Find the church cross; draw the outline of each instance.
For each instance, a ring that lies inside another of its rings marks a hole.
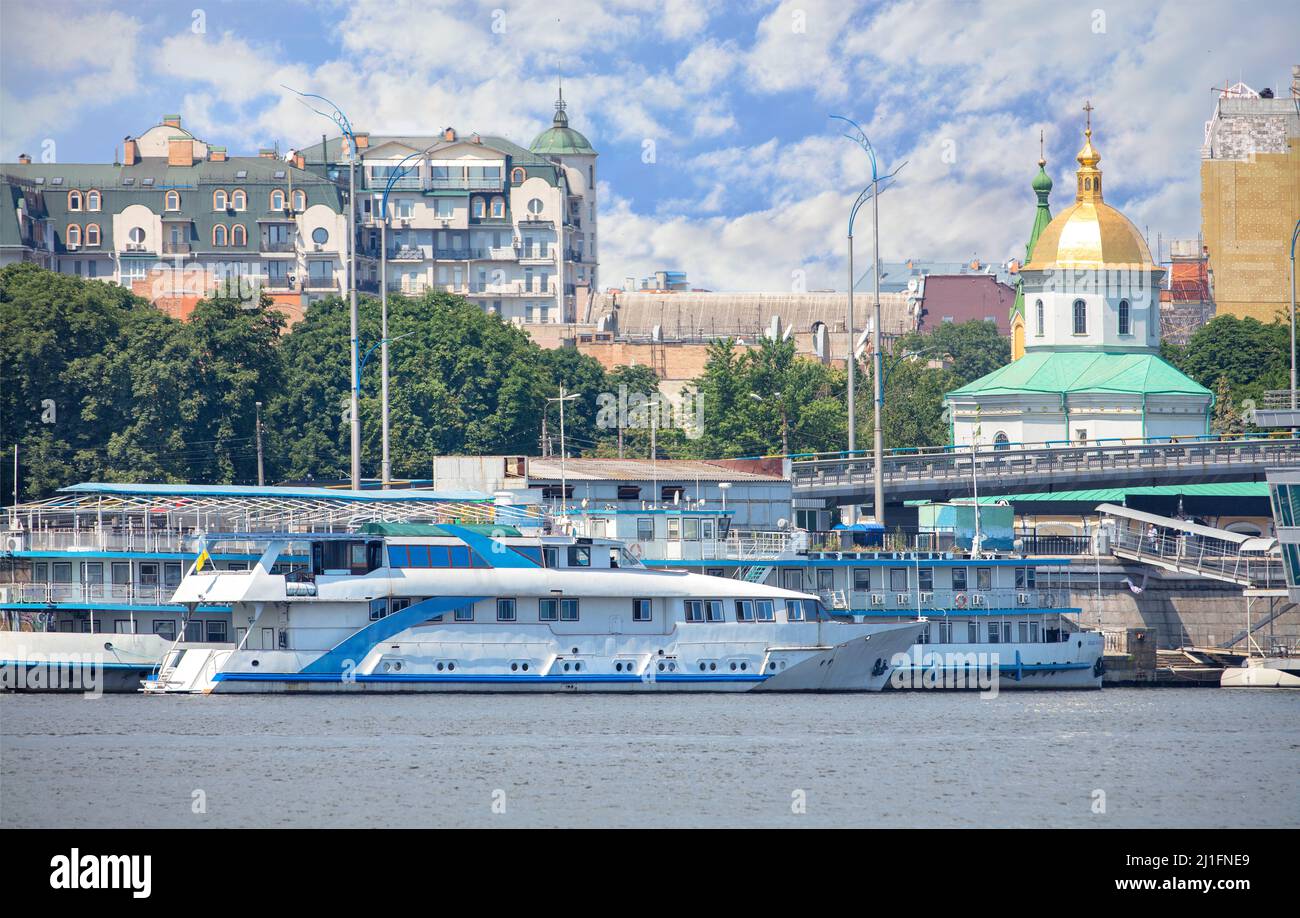
[[[1083,108],[1086,114],[1086,121],[1087,119],[1086,130],[1090,133],[1091,128],[1090,121],[1091,113],[1095,108],[1090,104],[1090,100],[1086,100],[1085,106]]]

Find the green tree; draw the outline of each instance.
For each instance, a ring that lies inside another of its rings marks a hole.
[[[1269,389],[1286,389],[1289,385],[1289,327],[1281,322],[1263,323],[1253,318],[1221,314],[1195,332],[1184,348],[1166,347],[1163,352],[1166,358],[1195,381],[1219,394],[1221,379],[1226,380],[1227,396],[1217,401],[1237,406],[1247,399],[1257,400]]]

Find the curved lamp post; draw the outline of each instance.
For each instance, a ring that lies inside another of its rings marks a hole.
[[[849,344],[848,357],[848,445],[850,457],[856,453],[855,385],[857,346],[853,306],[854,289],[853,254],[853,231],[858,210],[869,200],[873,202],[873,227],[875,294],[872,332],[874,409],[873,414],[873,512],[876,523],[884,524],[883,446],[882,412],[884,399],[881,338],[882,314],[880,297],[878,197],[906,163],[885,175],[880,175],[875,150],[862,128],[855,122],[843,116],[831,115],[833,119],[844,122],[851,129],[843,135],[861,147],[868,155],[871,166],[871,181],[856,198],[850,212],[847,229],[848,251],[848,295],[847,318]],[[854,522],[855,512],[850,508],[850,524]]]
[[[338,127],[349,143],[349,196],[348,265],[350,308],[350,354],[351,376],[350,419],[351,486],[354,491],[360,489],[360,455],[361,433],[359,406],[360,374],[359,361],[359,324],[356,285],[356,241],[355,175],[358,158],[358,148],[351,122],[336,104],[320,95],[301,92],[281,83],[283,88],[295,94],[311,110],[327,118]],[[328,110],[313,106],[309,99],[319,100]]]

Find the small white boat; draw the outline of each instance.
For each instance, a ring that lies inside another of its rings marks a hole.
[[[615,540],[565,536],[529,538],[505,527],[370,524],[365,532],[352,534],[242,533],[207,538],[263,541],[268,547],[250,571],[191,572],[180,584],[172,601],[188,605],[229,604],[238,644],[234,649],[174,649],[143,689],[149,693],[308,692],[878,691],[887,685],[895,658],[917,641],[927,622],[861,623],[830,614],[815,595],[731,579],[647,569]],[[309,546],[308,565],[289,560],[289,544]]]
[[[1300,657],[1247,657],[1240,666],[1225,668],[1221,676],[1220,687],[1239,688],[1300,688]]]

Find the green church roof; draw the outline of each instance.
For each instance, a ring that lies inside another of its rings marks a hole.
[[[1074,393],[1097,392],[1140,394],[1181,394],[1211,397],[1212,393],[1155,354],[1032,351],[1018,360],[947,394],[946,398],[983,395],[1038,393]]]
[[[1032,257],[1034,247],[1043,230],[1049,225],[1052,219],[1049,204],[1049,198],[1053,183],[1045,170],[1045,159],[1039,159],[1039,172],[1032,181],[1031,186],[1038,200],[1034,221],[1026,248],[1025,264],[1029,263]],[[1011,317],[1024,314],[1023,279],[1018,277],[1016,284],[1016,295],[1010,313]]]
[[[530,145],[530,152],[540,155],[567,155],[578,154],[595,155],[595,151],[584,135],[568,126],[568,119],[561,90],[556,106],[552,127],[542,132]]]

